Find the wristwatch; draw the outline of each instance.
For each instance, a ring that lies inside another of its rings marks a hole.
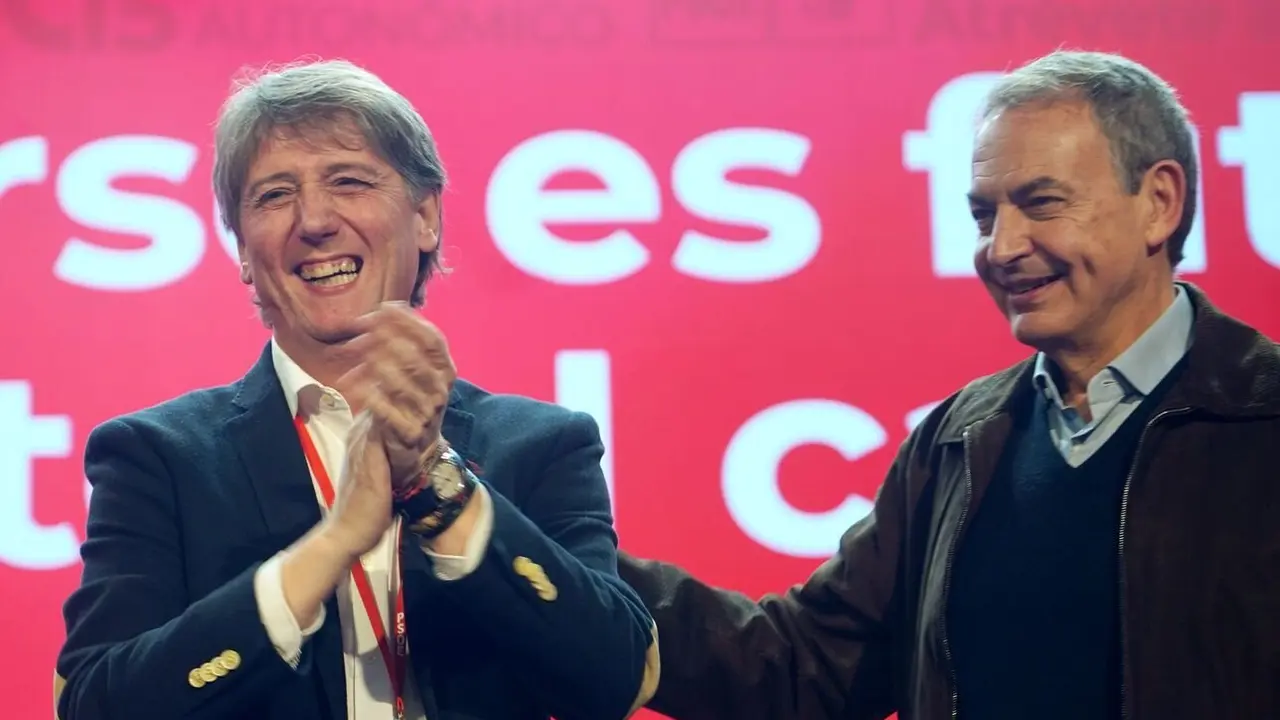
[[[433,538],[448,529],[462,512],[474,494],[478,481],[465,465],[463,459],[443,440],[433,459],[427,462],[412,490],[395,497],[393,507],[403,518],[409,530],[423,538]]]

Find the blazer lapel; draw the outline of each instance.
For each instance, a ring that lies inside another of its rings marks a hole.
[[[289,538],[289,542],[305,533],[322,518],[310,475],[282,388],[276,375],[268,346],[258,361],[242,381],[240,390],[233,401],[242,412],[228,423],[228,430],[236,446],[256,496],[264,522],[272,535]]]
[[[242,380],[240,389],[233,401],[241,412],[228,422],[227,430],[238,451],[257,501],[258,509],[274,542],[281,548],[289,546],[319,522],[321,514],[314,487],[272,359],[269,343],[259,359]],[[346,718],[346,682],[338,606],[332,597],[326,604],[326,620],[319,632],[308,641],[333,718]]]
[[[401,540],[402,578],[405,590],[407,611],[410,616],[408,626],[411,654],[415,636],[425,649],[430,634],[421,624],[441,621],[438,612],[434,618],[430,612],[416,613],[417,623],[411,609],[424,607],[417,600],[430,598],[430,583],[437,582],[429,575],[432,571],[429,561],[415,537],[407,533]],[[451,394],[442,429],[443,438],[472,466],[482,465],[481,459],[474,457],[470,443],[474,416],[464,409],[461,397],[455,388]],[[430,663],[423,661],[430,656],[424,650],[412,667],[416,684],[427,718],[439,717],[441,713],[433,689]]]

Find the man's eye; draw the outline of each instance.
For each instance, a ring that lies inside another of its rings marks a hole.
[[[351,186],[368,186],[371,184],[361,179],[350,177],[341,177],[336,180],[336,184]]]
[[[971,214],[981,235],[985,236],[990,234],[994,220],[994,214],[990,209],[982,208],[971,208]]]
[[[283,189],[272,189],[258,195],[255,201],[255,205],[264,205],[284,197],[287,193],[287,191]]]

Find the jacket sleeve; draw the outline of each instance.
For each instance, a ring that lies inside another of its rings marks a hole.
[[[172,481],[160,457],[128,421],[112,420],[92,431],[86,447],[86,475],[93,488],[88,512],[87,537],[81,548],[83,566],[81,583],[64,604],[67,638],[57,658],[57,714],[63,720],[97,720],[150,717],[217,718],[234,717],[245,701],[266,693],[295,672],[279,656],[260,621],[254,590],[255,564],[212,593],[192,602],[185,592],[182,541]],[[297,671],[306,672],[311,664],[306,650]]]
[[[432,593],[451,594],[482,621],[476,625],[526,669],[531,686],[538,687],[552,715],[561,720],[620,720],[636,712],[652,694],[658,675],[657,630],[639,597],[617,575],[617,546],[606,483],[600,466],[603,450],[597,425],[588,414],[570,413],[537,483],[517,505],[489,487],[493,513],[492,535],[484,558],[472,572],[455,580],[442,580],[429,573]]]
[[[660,685],[648,707],[680,720],[804,718],[808,720],[885,718],[897,709],[892,679],[895,641],[892,633],[896,576],[902,539],[904,500],[899,474],[901,455],[877,495],[873,511],[843,534],[838,554],[821,565],[807,581],[780,595],[768,595],[757,602],[740,593],[707,585],[673,564],[620,555],[620,576],[639,592],[663,632],[663,670]]]

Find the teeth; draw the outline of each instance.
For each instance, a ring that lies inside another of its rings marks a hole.
[[[342,273],[314,280],[309,281],[312,285],[327,287],[340,286],[348,284],[355,281],[358,276],[354,273]]]
[[[357,271],[357,262],[352,258],[343,258],[338,260],[305,264],[299,268],[299,275],[306,280],[316,280],[340,274],[350,274],[354,275]]]

